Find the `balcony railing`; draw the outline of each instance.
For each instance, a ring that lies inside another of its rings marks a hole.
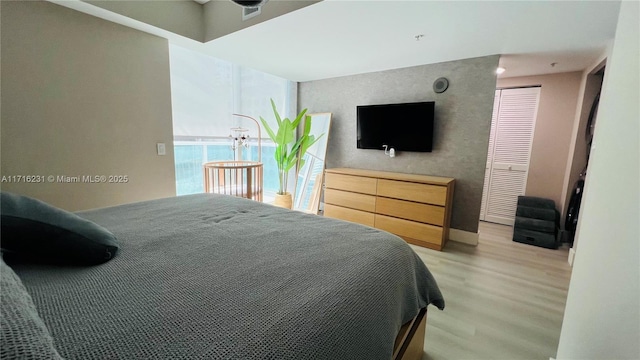
[[[204,192],[204,180],[203,164],[211,161],[234,160],[234,152],[231,148],[228,137],[219,139],[195,140],[186,140],[174,141],[175,170],[176,174],[176,189],[177,195],[184,195]],[[265,200],[273,197],[278,188],[278,182],[277,169],[274,158],[275,148],[272,142],[263,139],[262,144],[262,161],[264,164],[264,180]],[[243,160],[257,160],[258,147],[253,145],[248,148],[243,150]]]

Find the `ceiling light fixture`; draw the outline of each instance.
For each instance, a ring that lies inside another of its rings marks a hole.
[[[248,8],[256,8],[261,6],[265,4],[268,0],[245,0],[247,1],[239,0],[230,0],[234,3],[243,7]]]
[[[505,72],[506,70],[506,68],[502,67],[498,67],[496,70],[496,74],[500,75],[501,74]]]

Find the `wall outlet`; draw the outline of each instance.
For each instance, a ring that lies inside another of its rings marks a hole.
[[[160,155],[166,155],[166,150],[165,143],[157,143],[157,154]]]

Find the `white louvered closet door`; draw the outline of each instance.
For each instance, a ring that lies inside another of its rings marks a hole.
[[[526,184],[540,91],[539,87],[529,88],[507,89],[497,90],[490,138],[488,161],[488,168],[485,174],[485,179],[481,219],[487,221],[509,225],[514,225],[518,195],[525,195]]]
[[[486,207],[489,185],[490,176],[491,172],[491,167],[495,142],[496,124],[499,110],[500,98],[501,90],[497,90],[495,93],[491,123],[490,134],[487,159],[484,179],[481,206],[480,220],[485,220],[486,214]]]

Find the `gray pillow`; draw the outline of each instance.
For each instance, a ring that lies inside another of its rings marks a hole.
[[[0,324],[0,359],[62,359],[55,348],[53,340],[45,324],[38,314],[32,299],[16,273],[0,258],[0,286],[2,293],[0,300],[1,313]]]
[[[79,265],[91,265],[103,263],[113,258],[118,250],[118,243],[114,235],[104,228],[90,221],[70,212],[57,208],[38,200],[24,196],[4,192],[0,194],[0,210],[1,242],[2,252],[14,258],[26,258],[30,260],[43,261],[53,263]]]

